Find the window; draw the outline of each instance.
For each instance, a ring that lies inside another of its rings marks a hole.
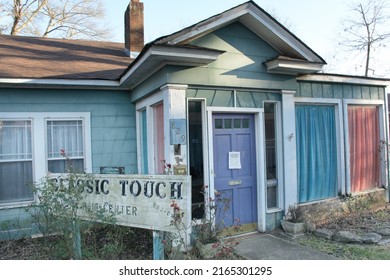
[[[278,193],[278,186],[277,149],[277,136],[276,113],[276,103],[264,103],[265,136],[266,156],[266,168],[267,190],[267,209],[279,207],[278,202],[279,198]]]
[[[0,123],[0,203],[6,203],[32,200],[33,196],[30,190],[30,185],[33,181],[32,162],[32,150],[31,127],[31,121],[25,120],[1,120]]]
[[[90,113],[14,113],[10,112],[4,113],[0,112],[0,206],[10,206],[28,202],[34,199],[31,189],[31,184],[46,176],[48,172],[66,172],[67,168],[67,161],[61,154],[62,149],[71,161],[73,169],[77,171],[92,172],[91,149]]]
[[[47,123],[47,149],[48,171],[52,173],[62,173],[70,171],[84,172],[84,163],[83,126],[81,120],[60,120],[56,121],[50,120]],[[67,159],[62,155],[62,151],[66,153]]]
[[[296,132],[298,184],[299,202],[308,202],[337,196],[338,186],[338,170],[336,126],[335,115],[335,106],[331,105],[296,105]]]

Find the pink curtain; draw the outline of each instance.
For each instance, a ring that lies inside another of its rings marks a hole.
[[[380,180],[380,160],[379,117],[378,108],[374,106],[348,106],[349,143],[350,147],[350,163],[351,189],[352,193],[365,191],[379,186]]]
[[[155,156],[155,170],[156,174],[163,174],[164,172],[164,159],[165,161],[164,154],[164,116],[163,103],[162,103],[153,107],[154,111],[154,130],[155,136],[154,134]]]

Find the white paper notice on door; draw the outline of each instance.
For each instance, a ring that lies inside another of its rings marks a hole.
[[[241,165],[240,152],[229,152],[229,169],[241,169]]]

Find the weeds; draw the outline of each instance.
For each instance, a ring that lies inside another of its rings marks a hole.
[[[173,213],[171,223],[176,229],[176,233],[167,234],[165,239],[163,240],[166,256],[171,259],[175,259],[179,255],[187,259],[197,259],[202,258],[199,248],[193,248],[189,245],[203,246],[200,244],[208,244],[212,243],[212,248],[213,253],[210,258],[215,259],[236,259],[233,248],[238,244],[234,239],[224,240],[226,228],[224,220],[230,207],[230,199],[224,198],[220,192],[214,192],[214,198],[210,197],[206,206],[205,216],[200,221],[192,221],[192,225],[186,226],[184,223],[184,213],[173,200],[171,205]],[[234,220],[234,224],[229,228],[236,232],[240,232],[241,230],[238,218]],[[206,197],[208,188],[206,185],[203,190]],[[192,234],[192,241],[188,238],[190,233]],[[232,231],[230,231],[230,236]]]
[[[347,244],[341,244],[337,242],[332,241],[317,237],[313,235],[306,235],[305,237],[297,240],[297,244],[298,243],[303,246],[309,247],[315,250],[320,251],[327,254],[332,255],[338,258],[348,260],[390,260],[390,248],[369,245]]]

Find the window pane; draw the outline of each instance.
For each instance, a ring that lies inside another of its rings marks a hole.
[[[266,152],[266,162],[267,180],[274,179],[278,178],[277,177],[276,145],[275,122],[275,103],[265,103],[264,107],[265,113],[265,130]]]
[[[76,172],[84,172],[84,160],[82,159],[74,159],[68,160],[62,159],[64,160],[49,160],[48,163],[48,168],[49,172],[54,173]]]
[[[33,195],[31,191],[31,185],[33,181],[32,170],[32,161],[24,161],[20,162],[4,162],[0,163],[0,203],[6,203],[24,201],[33,200]]]
[[[241,128],[241,119],[234,119],[234,128]]]
[[[277,170],[277,161],[276,138],[276,128],[275,103],[264,103],[265,128],[266,160],[266,166],[267,186],[268,184],[267,193],[267,208],[274,208],[278,207],[278,193]]]
[[[31,185],[33,181],[32,168],[32,155],[31,132],[31,121],[0,121],[0,203],[6,203],[32,200],[33,196],[31,190]]]
[[[277,186],[267,187],[267,208],[274,208],[278,207],[277,202]]]
[[[75,172],[84,172],[84,153],[83,140],[84,142],[83,133],[83,125],[81,120],[70,120],[68,121],[47,121],[47,128],[48,162],[48,171],[54,173],[63,173],[71,170]],[[66,160],[61,154],[62,149],[70,160]]]
[[[218,129],[222,129],[223,127],[223,120],[221,119],[215,119],[215,128]]]
[[[225,119],[224,122],[224,128],[227,129],[231,129],[232,127],[232,119]]]
[[[0,121],[0,160],[9,160],[28,159],[32,159],[31,133],[31,121]]]
[[[83,149],[83,135],[82,120],[75,120],[73,121],[48,121],[47,124],[48,150],[48,158],[62,158],[61,153],[63,149],[68,157],[83,157],[84,154]]]
[[[246,118],[242,120],[242,127],[245,128],[249,128],[249,119]]]

